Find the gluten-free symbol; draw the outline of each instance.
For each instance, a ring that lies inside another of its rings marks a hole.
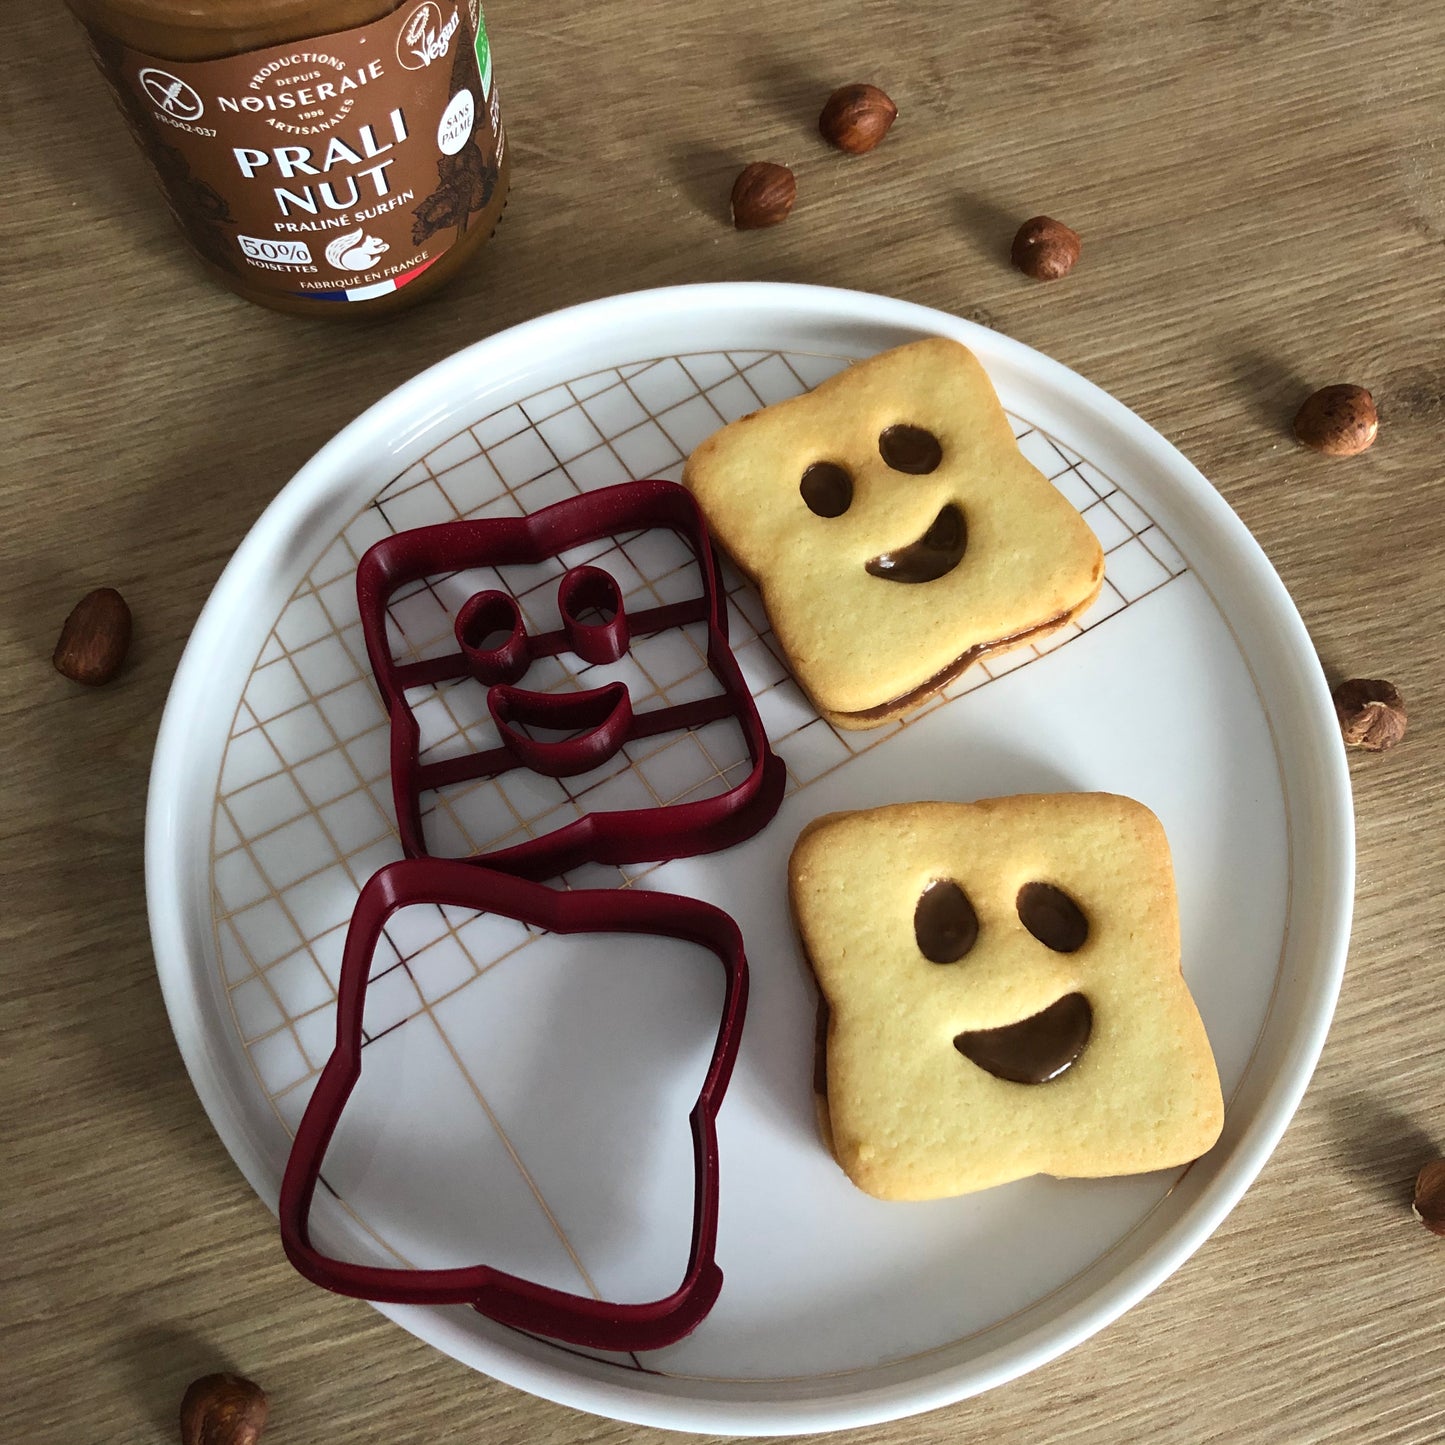
[[[204,113],[204,104],[198,92],[186,82],[166,71],[155,68],[146,68],[139,71],[137,80],[150,100],[166,114],[183,121],[196,121]]]

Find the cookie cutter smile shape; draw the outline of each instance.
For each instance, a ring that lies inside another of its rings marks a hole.
[[[527,517],[461,521],[407,531],[379,541],[362,557],[357,574],[358,604],[370,662],[390,718],[393,795],[402,847],[410,858],[427,856],[421,809],[422,793],[523,768],[556,778],[575,776],[602,765],[630,741],[732,719],[741,730],[751,767],[738,783],[713,797],[649,808],[586,814],[552,832],[474,858],[521,877],[548,879],[587,862],[622,864],[689,856],[719,850],[750,837],[773,818],[787,782],[784,766],[771,750],[753,699],[727,641],[727,611],[715,554],[696,502],[687,490],[669,481],[629,482],[566,499]],[[561,629],[529,635],[516,599],[499,589],[479,591],[455,615],[456,652],[410,661],[394,660],[387,635],[387,605],[397,590],[426,578],[486,567],[537,564],[604,538],[653,528],[669,528],[688,545],[701,577],[697,597],[628,612],[615,579],[597,566],[573,566],[558,582]],[[592,665],[616,662],[627,654],[632,639],[698,623],[707,626],[706,663],[722,691],[712,696],[637,711],[623,682],[572,693],[541,693],[516,686],[533,661],[570,651]],[[470,676],[487,689],[488,706],[501,745],[464,755],[422,762],[418,721],[406,697],[408,690]],[[573,731],[576,735],[551,741],[535,736],[536,730]]]
[[[279,1202],[280,1231],[287,1257],[304,1277],[334,1292],[379,1302],[431,1305],[466,1304],[504,1325],[577,1345],[622,1352],[660,1348],[690,1334],[713,1307],[724,1279],[715,1259],[719,1198],[719,1169],[716,1119],[740,1046],[748,989],[747,965],[740,932],[726,913],[694,899],[635,890],[556,890],[459,860],[419,859],[388,864],[371,877],[361,892],[346,938],[338,986],[337,1040],[303,1114],[284,1173]],[[362,1069],[362,1025],[373,954],[393,913],[416,903],[478,910],[556,933],[619,933],[653,935],[697,945],[715,955],[727,975],[722,1010],[711,1061],[689,1117],[694,1159],[693,1217],[688,1260],[682,1281],[669,1296],[641,1303],[617,1303],[561,1291],[482,1264],[457,1268],[417,1269],[363,1265],[332,1258],[311,1242],[311,1212],[326,1153]]]

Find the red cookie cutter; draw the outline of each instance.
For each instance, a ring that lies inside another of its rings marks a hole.
[[[281,1235],[288,1258],[303,1276],[333,1292],[376,1301],[427,1305],[466,1304],[501,1324],[578,1345],[619,1352],[656,1349],[675,1342],[694,1330],[715,1303],[724,1277],[715,1260],[719,1189],[716,1117],[739,1050],[748,988],[748,971],[741,937],[733,920],[715,907],[690,898],[633,890],[554,890],[460,860],[422,859],[388,864],[371,877],[362,891],[347,934],[339,982],[336,1046],[320,1076],[297,1131],[282,1184],[279,1209]],[[668,1297],[644,1303],[615,1304],[550,1288],[484,1265],[430,1270],[368,1266],[338,1260],[319,1251],[310,1241],[310,1213],[326,1151],[361,1069],[364,1004],[373,953],[387,919],[397,909],[422,902],[485,911],[558,933],[607,932],[650,934],[695,943],[715,953],[727,974],[723,1010],[711,1063],[690,1116],[695,1162],[694,1211],[689,1259],[681,1286]]]
[[[421,821],[421,794],[447,785],[498,776],[521,766],[558,779],[584,773],[606,762],[628,741],[732,718],[741,726],[752,767],[744,780],[712,798],[653,808],[587,814],[552,832],[472,859],[525,878],[548,879],[586,862],[623,864],[690,856],[722,849],[752,836],[774,817],[787,781],[727,641],[727,615],[714,551],[693,495],[673,482],[650,480],[616,485],[564,500],[527,517],[458,521],[407,531],[373,544],[357,566],[358,603],[371,665],[390,717],[393,794],[402,846],[409,858],[428,856]],[[651,528],[671,528],[691,547],[702,579],[699,597],[627,613],[616,580],[596,566],[574,566],[559,582],[560,630],[528,635],[516,599],[498,589],[469,597],[454,619],[458,650],[439,657],[399,663],[392,656],[386,629],[387,604],[398,588],[425,578],[487,566],[535,564],[599,539]],[[698,622],[708,624],[707,663],[724,691],[713,697],[636,712],[624,683],[573,693],[537,693],[517,686],[532,661],[570,651],[592,664],[618,661],[627,651],[630,638]],[[419,755],[419,726],[405,695],[408,690],[470,675],[485,687],[502,746],[423,764]],[[582,729],[563,741],[537,741],[528,728]]]

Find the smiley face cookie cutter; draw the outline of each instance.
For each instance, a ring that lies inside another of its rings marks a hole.
[[[714,1304],[724,1279],[715,1259],[719,1196],[716,1118],[738,1054],[748,991],[747,965],[740,932],[726,913],[694,899],[636,890],[555,890],[461,860],[419,859],[387,864],[364,886],[349,926],[339,978],[336,1045],[318,1080],[295,1136],[279,1196],[280,1231],[287,1256],[302,1276],[336,1293],[380,1302],[428,1305],[465,1304],[501,1324],[584,1347],[623,1352],[654,1349],[674,1343],[695,1329]],[[413,904],[433,904],[488,912],[560,934],[608,932],[655,935],[701,946],[715,955],[726,973],[724,1000],[713,1054],[689,1119],[694,1153],[694,1207],[688,1263],[679,1287],[664,1298],[638,1303],[615,1303],[558,1290],[483,1264],[443,1269],[392,1268],[351,1263],[326,1254],[311,1241],[312,1206],[326,1153],[362,1067],[362,1024],[373,953],[393,912]]]
[[[496,777],[521,767],[558,779],[585,773],[612,758],[629,741],[732,718],[742,731],[751,767],[742,781],[713,797],[658,807],[585,814],[550,833],[473,858],[523,878],[547,879],[587,862],[623,864],[689,856],[721,849],[752,836],[772,818],[781,802],[786,779],[727,640],[727,614],[715,554],[696,502],[687,490],[665,480],[622,483],[556,503],[530,516],[453,522],[403,532],[372,545],[357,567],[357,596],[369,659],[390,718],[393,795],[402,847],[409,858],[427,857],[421,810],[422,794],[453,784]],[[694,598],[628,612],[615,579],[597,566],[573,566],[557,587],[561,628],[529,634],[515,597],[497,588],[472,595],[454,617],[455,652],[403,663],[394,659],[386,636],[387,605],[399,588],[430,577],[477,568],[540,563],[600,539],[652,528],[670,528],[690,549],[699,570],[702,591]],[[531,662],[570,651],[589,663],[615,662],[627,653],[631,639],[701,622],[707,625],[706,661],[722,692],[682,703],[636,711],[625,683],[570,693],[541,693],[518,686]],[[470,676],[483,686],[501,745],[461,756],[423,762],[420,753],[420,729],[406,691]],[[565,730],[574,734],[556,741],[538,739],[533,730]]]

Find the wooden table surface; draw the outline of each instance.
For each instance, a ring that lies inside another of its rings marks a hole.
[[[456,348],[546,310],[628,289],[702,280],[777,279],[876,290],[981,320],[1073,366],[1152,422],[1207,474],[1261,541],[1299,606],[1330,676],[1389,676],[1410,701],[1411,734],[1394,753],[1352,758],[1360,842],[1355,930],[1340,1007],[1315,1080],[1281,1147],[1226,1223],[1170,1281],[1114,1325],[1056,1362],[978,1400],[858,1435],[874,1441],[1431,1441],[1445,1438],[1444,1246],[1411,1219],[1412,1175],[1445,1144],[1445,910],[1440,906],[1445,539],[1440,438],[1445,421],[1445,34],[1437,6],[1313,0],[916,1],[555,2],[487,4],[514,153],[514,197],[503,229],[465,277],[427,306],[386,322],[330,325],[269,314],[214,288],[190,264],[73,27],[53,3],[3,8],[5,191],[0,220],[3,516],[0,873],[4,1043],[0,1051],[0,1438],[30,1445],[170,1441],[181,1390],[196,1373],[232,1367],[268,1386],[276,1441],[652,1441],[662,1433],[583,1416],[471,1373],[355,1302],[325,1296],[290,1271],[273,1226],[202,1115],[168,1028],[147,938],[142,871],[144,789],[157,722],[184,641],[223,564],[267,502],[312,452],[374,399]],[[121,588],[137,616],[132,663],[112,687],[82,691],[52,673],[49,652],[71,603],[99,584]],[[1330,462],[1295,447],[1287,423],[1309,389],[1343,379],[1370,386],[1382,405],[1380,442],[1362,458]],[[822,98],[853,78],[881,83],[902,113],[883,149],[856,161],[827,152],[813,131]],[[794,164],[801,199],[783,228],[738,235],[725,220],[732,175],[758,157]],[[1062,284],[1027,282],[1005,259],[1017,222],[1045,211],[1083,233],[1084,261]]]

